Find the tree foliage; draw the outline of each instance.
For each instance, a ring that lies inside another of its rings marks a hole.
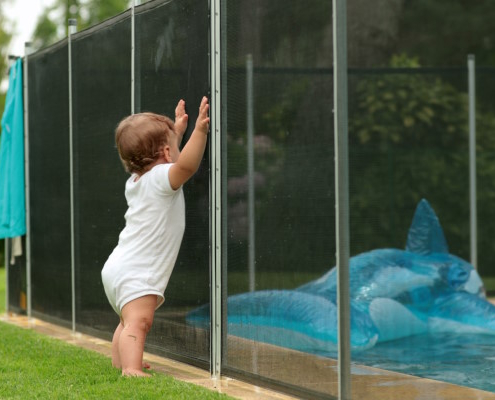
[[[8,71],[8,46],[10,42],[12,35],[8,28],[9,27],[8,20],[4,14],[2,9],[0,7],[0,70],[4,78]],[[2,113],[4,108],[5,102],[5,97],[6,93],[2,91],[0,94],[0,110]]]
[[[8,72],[8,46],[12,37],[12,35],[8,28],[9,26],[8,21],[6,17],[3,12],[2,8],[0,6],[0,71],[4,78]],[[2,90],[0,93],[0,114],[3,114],[3,112],[5,105],[6,92]],[[4,257],[4,241],[3,238],[0,242],[0,260],[0,265],[4,264],[3,263]],[[1,136],[1,130],[0,133]]]
[[[353,106],[357,118],[352,119],[353,134],[352,141],[361,144],[370,144],[384,148],[389,144],[405,145],[409,148],[439,147],[451,149],[465,148],[467,143],[464,139],[467,114],[467,100],[454,85],[442,80],[437,73],[423,73],[416,59],[409,59],[404,54],[392,57],[391,66],[398,69],[378,74],[367,75],[364,73],[359,76],[355,97],[358,103]]]
[[[67,24],[69,19],[74,18],[78,21],[78,30],[84,29],[120,13],[128,8],[129,4],[129,0],[57,0],[53,6],[45,8],[38,20],[34,33],[33,41],[35,48],[45,47],[61,39],[67,35]]]
[[[405,0],[403,11],[400,16],[399,24],[400,28],[395,47],[391,50],[395,53],[402,52],[417,56],[422,65],[429,66],[453,66],[464,65],[467,54],[475,54],[479,65],[495,66],[495,31],[492,24],[495,19],[495,8],[492,0]]]

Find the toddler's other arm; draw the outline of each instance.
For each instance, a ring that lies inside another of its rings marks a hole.
[[[207,135],[209,128],[209,122],[208,111],[209,107],[207,97],[203,97],[200,107],[198,116],[195,127],[188,141],[184,147],[177,160],[171,167],[169,171],[169,179],[172,189],[176,190],[194,175],[198,169],[202,159],[205,150],[207,139]]]

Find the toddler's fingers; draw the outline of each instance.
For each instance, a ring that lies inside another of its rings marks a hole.
[[[208,98],[205,96],[204,96],[201,101],[200,108],[201,109],[206,106],[208,106]]]
[[[209,108],[209,104],[208,103],[204,103],[202,102],[200,109],[200,115],[202,115],[206,116],[208,113]]]
[[[175,114],[176,116],[180,116],[184,114],[185,114],[185,101],[181,99],[178,103],[175,110]]]

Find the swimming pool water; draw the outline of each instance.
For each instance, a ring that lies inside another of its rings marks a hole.
[[[413,336],[393,341],[381,343],[370,349],[352,354],[353,362],[383,369],[447,382],[488,391],[495,392],[495,335],[477,334],[446,334],[426,334]]]

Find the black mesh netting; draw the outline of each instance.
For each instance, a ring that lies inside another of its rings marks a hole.
[[[101,281],[101,270],[105,261],[117,242],[119,231],[123,228],[126,205],[123,190],[126,177],[115,148],[114,139],[114,130],[117,123],[131,112],[131,68],[130,61],[131,41],[131,25],[129,15],[123,15],[118,21],[108,24],[93,32],[82,32],[79,36],[75,36],[72,43],[72,64],[74,147],[74,171],[76,282],[76,319],[78,327],[89,328],[108,333],[115,329],[118,322],[118,318],[108,304]]]
[[[138,50],[136,58],[136,77],[137,107],[142,111],[153,111],[163,113],[173,118],[175,108],[179,99],[184,99],[189,117],[189,125],[183,141],[185,143],[194,127],[201,97],[209,94],[208,55],[208,5],[206,1],[190,0],[186,1],[174,1],[155,7],[150,7],[136,15],[136,41]],[[209,302],[209,182],[208,157],[206,155],[200,168],[192,179],[185,184],[184,191],[186,206],[186,229],[177,262],[165,293],[165,304],[155,314],[154,327],[148,338],[148,345],[159,351],[171,352],[184,357],[209,360],[209,331],[193,328],[186,324],[185,317],[190,308]]]
[[[72,318],[70,202],[70,169],[69,132],[68,47],[66,41],[53,48],[30,56],[28,62],[29,106],[29,142],[31,247],[32,293],[32,307],[34,315],[39,314],[44,317],[57,318],[69,324]]]

